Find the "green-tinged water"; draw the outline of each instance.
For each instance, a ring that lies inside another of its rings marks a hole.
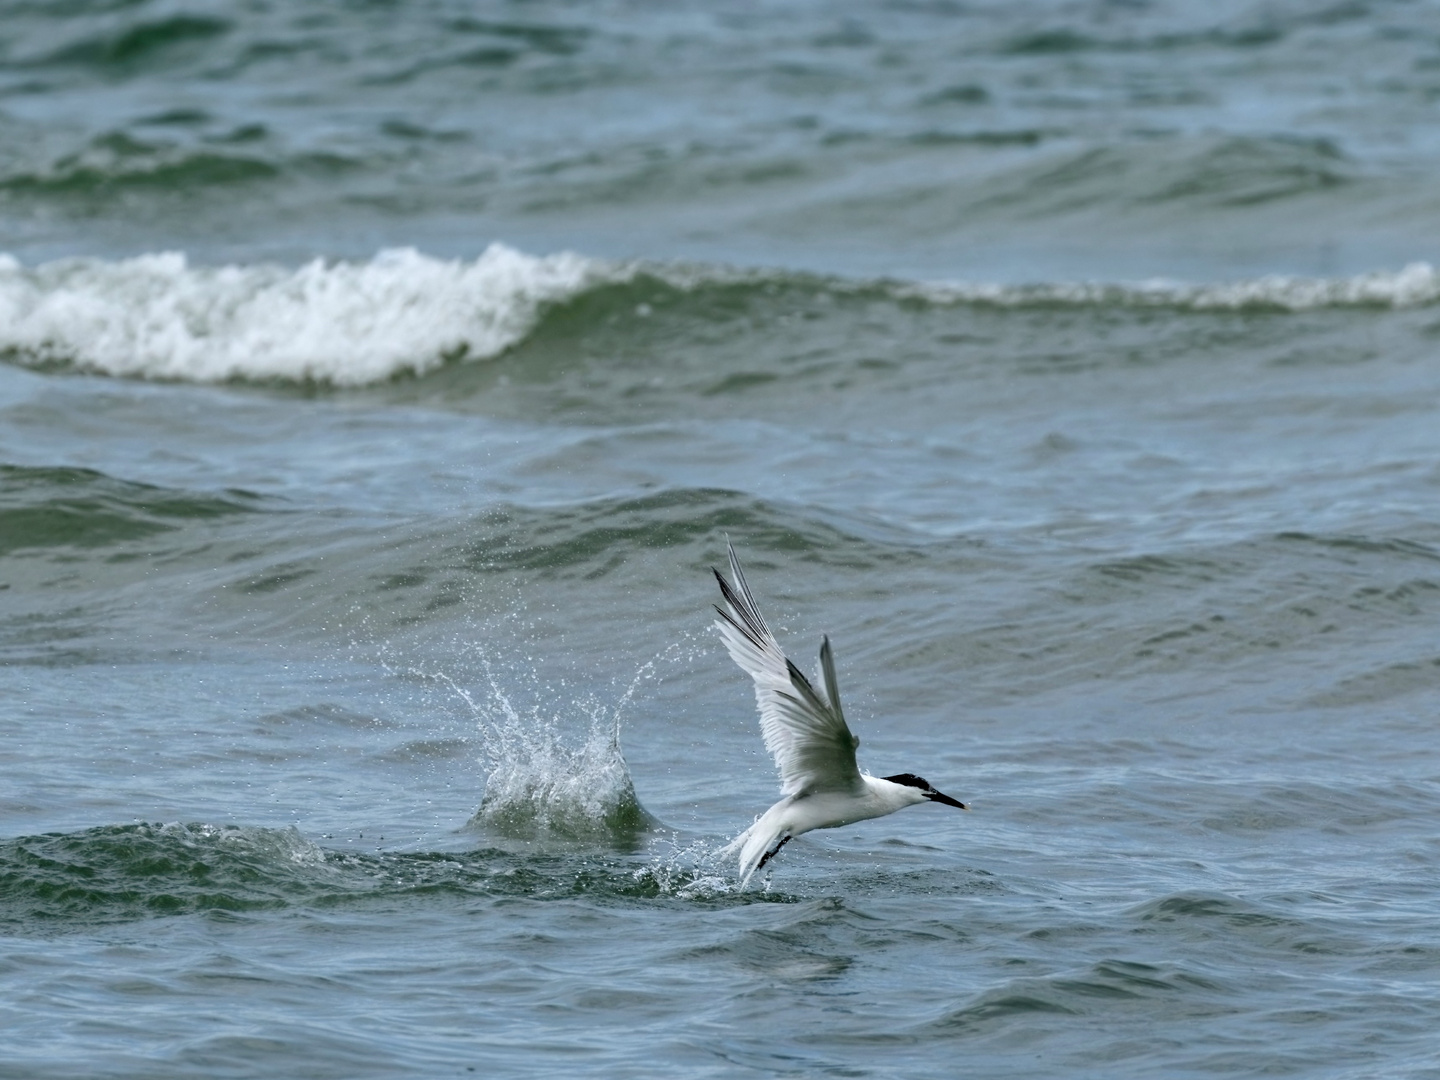
[[[1002,5],[118,4],[0,3],[0,882],[0,1077],[871,1076],[875,1077],[1440,1076],[1440,645],[1440,273],[1434,272],[1440,17],[1420,4],[1006,4]],[[745,678],[710,629],[728,536],[781,643],[807,671],[828,633],[864,768],[921,774],[972,810],[930,806],[797,839],[743,891],[725,845],[778,796]]]

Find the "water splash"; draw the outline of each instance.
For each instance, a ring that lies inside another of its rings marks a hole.
[[[726,874],[724,868],[723,848],[701,839],[682,846],[673,834],[669,839],[660,841],[648,864],[632,871],[632,876],[638,887],[651,890],[658,896],[671,896],[684,900],[708,900],[741,896],[744,892],[733,877]]]
[[[487,771],[482,802],[468,824],[511,838],[632,843],[657,823],[640,802],[621,747],[620,730],[623,714],[644,681],[654,677],[656,665],[665,653],[641,666],[621,696],[611,704],[593,695],[557,704],[554,689],[530,674],[532,704],[521,708],[483,649],[471,645],[484,673],[484,692],[477,694],[446,673],[413,669],[408,672],[444,687],[467,707],[481,731],[481,763]]]
[[[620,744],[620,719],[643,679],[653,674],[653,660],[642,667],[619,700],[611,707],[592,697],[574,704],[588,722],[579,741],[566,738],[564,719],[557,714],[546,721],[538,703],[525,716],[515,707],[486,663],[490,697],[484,706],[470,702],[485,729],[486,786],[481,805],[471,821],[513,836],[550,836],[577,839],[605,836],[619,838],[642,833],[653,820],[640,804]]]

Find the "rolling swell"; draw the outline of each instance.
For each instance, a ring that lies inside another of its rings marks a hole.
[[[1428,535],[1414,537],[1270,535],[1226,543],[1160,545],[1136,552],[1075,558],[1048,577],[1002,595],[990,594],[991,575],[1012,573],[1026,562],[1026,540],[974,549],[961,542],[922,544],[899,552],[913,561],[889,563],[908,579],[901,619],[909,632],[878,644],[878,661],[885,670],[942,683],[962,668],[970,692],[1003,701],[1033,695],[1073,695],[1086,685],[1154,685],[1156,694],[1173,692],[1182,684],[1202,696],[1252,671],[1269,671],[1269,694],[1286,708],[1336,707],[1420,696],[1440,684],[1440,664],[1433,649],[1409,645],[1418,629],[1440,619],[1440,579]],[[979,605],[984,617],[968,627],[952,611],[956,602]]]
[[[29,61],[33,67],[60,66],[89,67],[108,74],[126,74],[139,64],[153,65],[181,45],[208,41],[226,35],[233,28],[228,21],[214,17],[178,14],[156,19],[139,19],[111,31],[82,36],[57,48],[49,54]]]
[[[363,611],[384,632],[439,629],[502,613],[518,596],[551,583],[618,582],[646,603],[693,605],[703,569],[719,557],[721,536],[742,538],[758,569],[775,562],[793,564],[798,596],[883,573],[890,579],[891,619],[904,621],[909,634],[866,636],[888,669],[936,677],[962,663],[972,688],[1007,693],[1061,692],[1076,680],[1216,679],[1283,663],[1285,699],[1324,709],[1414,697],[1440,686],[1440,658],[1410,642],[1414,629],[1440,618],[1440,557],[1431,530],[1397,528],[1372,534],[1284,532],[1218,543],[1130,539],[1127,550],[1077,553],[1023,588],[995,588],[1035,550],[1044,550],[1047,523],[1009,537],[939,537],[856,508],[839,510],[819,501],[790,501],[723,487],[680,487],[587,499],[502,503],[446,521],[393,522],[379,541],[362,520],[287,511],[282,522],[268,522],[277,506],[244,491],[203,492],[128,482],[89,470],[8,466],[0,470],[0,556],[104,560],[104,606],[117,586],[204,576],[231,614],[241,607],[277,631],[307,633]],[[155,539],[203,524],[209,546],[189,554],[169,542],[163,564],[155,556]],[[953,608],[961,599],[985,615],[969,625]],[[345,558],[318,559],[303,543],[323,543]],[[31,614],[51,626],[54,603]],[[1338,662],[1331,650],[1348,642]]]
[[[41,169],[20,170],[0,176],[0,192],[13,197],[45,197],[89,199],[114,193],[151,189],[181,191],[187,188],[236,186],[274,179],[281,170],[269,160],[241,153],[141,142],[125,136],[99,136],[83,150],[64,155]]]
[[[304,838],[297,830],[249,826],[169,823],[100,826],[75,832],[21,837],[0,841],[0,926],[15,934],[67,932],[161,916],[327,909],[345,906],[443,902],[443,898],[562,900],[586,895],[600,899],[643,901],[666,897],[730,901],[729,890],[697,869],[575,853],[512,852],[493,847],[458,853],[355,853],[325,849]],[[787,900],[777,895],[745,894],[732,897],[738,903]]]
[[[988,208],[1053,216],[1073,214],[1103,206],[1129,207],[1141,212],[1179,206],[1195,211],[1213,213],[1293,199],[1361,183],[1359,170],[1335,145],[1324,140],[1277,137],[1228,136],[1211,138],[1162,140],[1134,145],[1104,145],[1028,163],[993,182],[994,192],[982,186],[971,197],[975,209]]]
[[[117,479],[90,469],[0,465],[0,556],[26,550],[70,547],[97,548],[139,539],[181,528],[187,523],[247,514],[260,509],[261,498],[247,491],[233,490],[218,494],[200,494]]]
[[[682,488],[636,497],[615,497],[556,507],[502,506],[486,514],[480,526],[487,535],[465,545],[461,553],[467,567],[488,572],[537,571],[546,576],[598,578],[618,568],[626,558],[649,549],[688,548],[710,550],[716,537],[730,531],[745,537],[747,545],[756,550],[805,555],[815,562],[858,569],[878,561],[904,560],[906,551],[863,542],[863,533],[889,531],[891,544],[900,539],[892,530],[865,528],[865,523],[803,507],[773,503],[739,491],[716,488]]]
[[[634,497],[621,496],[549,506],[502,504],[435,535],[427,528],[397,545],[352,550],[348,564],[354,576],[344,588],[343,611],[358,603],[376,628],[407,632],[461,625],[475,619],[504,619],[506,611],[522,610],[527,593],[549,582],[591,590],[606,580],[629,587],[635,607],[610,619],[571,626],[572,633],[614,632],[652,604],[669,611],[674,600],[693,618],[697,587],[703,591],[707,566],[721,562],[725,534],[743,538],[756,566],[774,565],[767,560],[800,556],[820,575],[856,573],[885,566],[910,569],[916,575],[962,571],[979,564],[973,544],[963,540],[948,544],[932,542],[860,517],[771,501],[727,489],[680,488]],[[288,582],[277,589],[277,599],[290,593]]]
[[[977,1034],[1007,1026],[1041,1020],[1045,1014],[1062,1016],[1109,1015],[1127,1007],[1147,1011],[1146,1002],[1157,998],[1199,1016],[1227,1006],[1234,997],[1212,979],[1194,971],[1110,958],[1080,970],[1043,978],[1022,979],[982,992],[970,1002],[925,1027],[932,1033]]]

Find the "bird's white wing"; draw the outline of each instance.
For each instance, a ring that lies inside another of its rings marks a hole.
[[[826,694],[819,693],[796,666],[786,658],[754,603],[734,550],[728,546],[732,583],[715,571],[726,607],[715,607],[722,617],[716,624],[734,661],[754,679],[764,743],[775,759],[784,795],[796,795],[824,791],[853,792],[863,788],[854,753],[860,742],[848,729],[841,710],[833,660],[827,637],[820,652]]]

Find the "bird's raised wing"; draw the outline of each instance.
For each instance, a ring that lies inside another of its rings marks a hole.
[[[754,679],[763,738],[779,769],[783,794],[794,795],[823,791],[855,791],[863,786],[854,755],[860,741],[850,733],[842,714],[830,644],[826,637],[820,652],[826,694],[816,691],[798,668],[786,658],[754,603],[734,550],[727,544],[733,583],[715,571],[726,607],[715,606],[721,617],[716,624],[734,661]]]

